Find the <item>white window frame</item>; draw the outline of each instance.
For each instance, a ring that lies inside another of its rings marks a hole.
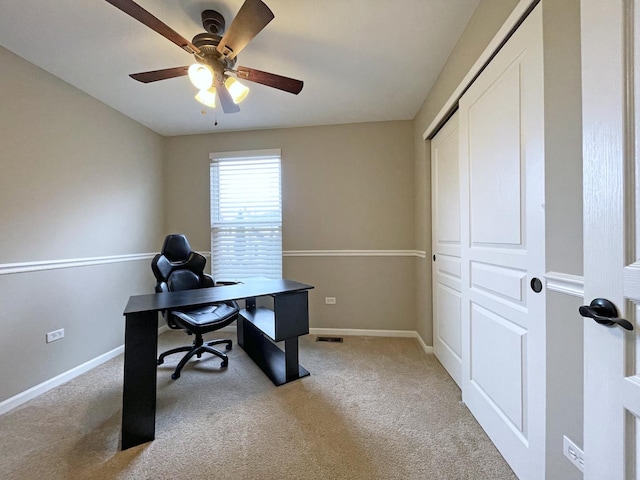
[[[282,207],[281,178],[282,166],[280,149],[210,153],[210,208],[211,230],[211,273],[216,281],[231,281],[254,277],[282,278]],[[270,187],[263,190],[265,175],[237,175],[228,167],[226,185],[231,187],[225,201],[224,187],[221,193],[219,189],[221,167],[242,166],[238,162],[271,162],[277,158],[277,180],[272,171],[270,175]],[[251,200],[250,192],[262,192],[261,198],[255,198],[257,211],[243,205],[241,213],[248,213],[248,218],[244,218],[236,213],[244,200],[235,195],[245,189],[247,193],[246,201]],[[271,195],[273,188],[277,188],[277,195]]]

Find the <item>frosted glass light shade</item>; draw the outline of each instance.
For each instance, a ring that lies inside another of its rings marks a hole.
[[[249,92],[249,88],[243,85],[233,77],[228,77],[225,81],[225,85],[231,96],[235,104],[239,104],[247,96]]]
[[[215,104],[216,94],[215,88],[211,88],[209,89],[200,91],[195,95],[195,99],[201,103],[211,108],[215,108]]]
[[[188,74],[189,78],[193,85],[201,91],[209,89],[213,84],[213,72],[210,67],[197,63],[190,65],[188,70]]]
[[[249,88],[243,85],[234,78],[229,76],[225,81],[225,86],[227,89],[235,104],[239,103],[249,94]],[[215,108],[216,102],[216,89],[212,85],[210,88],[202,89],[195,95],[195,99],[208,107]]]

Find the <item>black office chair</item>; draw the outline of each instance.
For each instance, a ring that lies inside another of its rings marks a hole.
[[[223,339],[204,342],[203,334],[223,328],[237,319],[239,309],[236,301],[229,301],[183,310],[169,310],[162,313],[169,327],[175,329],[182,329],[196,337],[192,345],[172,349],[161,354],[157,361],[158,365],[163,364],[166,356],[180,352],[188,352],[180,361],[171,377],[175,380],[180,377],[181,371],[191,357],[195,355],[200,358],[203,353],[207,352],[217,356],[222,359],[221,368],[228,367],[228,356],[212,346],[226,343],[226,351],[231,350],[233,342],[229,339]],[[186,237],[181,234],[172,234],[165,238],[161,253],[156,255],[152,261],[151,267],[157,282],[155,289],[158,293],[216,286],[212,277],[203,271],[207,260],[200,254],[193,252]]]

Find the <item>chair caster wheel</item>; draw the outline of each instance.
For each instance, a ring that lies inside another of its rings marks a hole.
[[[180,376],[180,374],[174,373],[171,376],[171,377],[173,380],[177,380]]]
[[[164,362],[164,360],[162,359],[158,359],[157,361],[157,365],[162,365]]]
[[[223,361],[221,364],[221,368],[226,368],[228,365],[228,361]]]
[[[227,345],[225,349],[228,351],[232,349],[232,345]]]

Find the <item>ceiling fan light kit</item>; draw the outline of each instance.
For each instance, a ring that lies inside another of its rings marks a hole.
[[[200,90],[208,90],[213,84],[213,72],[211,68],[207,66],[198,63],[194,63],[189,67],[188,72],[188,76],[193,85]]]
[[[225,86],[229,91],[232,97],[233,101],[237,104],[245,99],[249,92],[249,88],[240,83],[236,78],[232,77],[228,77],[225,81]]]
[[[195,99],[202,104],[211,108],[215,108],[215,103],[216,93],[215,88],[205,90],[201,90],[195,95]]]
[[[135,80],[146,83],[187,75],[199,91],[195,98],[201,103],[213,108],[219,102],[224,113],[235,113],[241,111],[237,105],[247,96],[249,89],[238,81],[231,73],[244,80],[264,85],[297,95],[303,88],[302,81],[242,66],[234,69],[239,52],[274,18],[274,13],[260,0],[246,0],[226,32],[224,19],[221,14],[213,10],[204,10],[201,15],[203,26],[207,33],[196,34],[191,43],[161,21],[131,0],[106,0],[106,1],[158,33],[189,53],[193,54],[196,62],[188,67],[177,67],[133,74],[129,75]]]
[[[249,92],[249,88],[243,85],[233,77],[227,77],[224,84],[230,95],[233,101],[236,105],[246,98]],[[214,86],[207,89],[202,89],[195,95],[195,99],[199,102],[211,108],[215,108],[215,104],[216,90]]]

